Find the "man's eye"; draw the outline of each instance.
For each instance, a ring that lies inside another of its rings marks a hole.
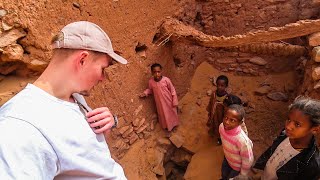
[[[298,123],[295,123],[296,128],[297,127],[301,127],[302,126]]]

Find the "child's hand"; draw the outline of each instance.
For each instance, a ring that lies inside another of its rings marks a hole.
[[[87,120],[90,126],[91,127],[93,128],[95,133],[98,134],[106,131],[110,131],[112,126],[115,124],[113,115],[111,114],[110,110],[106,107],[101,107],[91,111],[86,114]]]
[[[148,96],[144,93],[142,93],[138,95],[140,98],[143,98]]]

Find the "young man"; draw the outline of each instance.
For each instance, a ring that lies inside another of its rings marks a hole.
[[[29,85],[0,108],[0,179],[73,179],[126,179],[122,167],[112,159],[109,150],[102,132],[110,130],[115,123],[113,116],[107,107],[103,107],[91,110],[86,103],[82,95],[88,95],[91,88],[104,79],[104,69],[108,67],[113,59],[123,64],[128,63],[125,59],[114,53],[110,39],[104,31],[97,25],[86,21],[82,21],[69,24],[63,28],[59,34],[53,40],[53,54],[51,62],[43,73],[33,84]]]

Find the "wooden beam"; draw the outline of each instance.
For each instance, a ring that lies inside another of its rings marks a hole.
[[[281,27],[270,27],[267,31],[258,30],[254,32],[250,32],[240,35],[236,35],[227,37],[223,36],[218,36],[220,37],[204,34],[203,32],[199,31],[192,27],[184,24],[176,19],[172,18],[167,18],[161,26],[160,33],[164,36],[169,34],[174,38],[184,38],[190,41],[206,47],[228,47],[244,45],[256,43],[263,43],[303,36],[314,33],[320,31],[320,20],[302,20],[295,23],[291,23]]]

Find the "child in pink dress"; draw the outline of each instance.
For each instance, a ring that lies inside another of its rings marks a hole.
[[[156,63],[151,66],[151,71],[153,76],[149,81],[149,87],[139,96],[141,97],[145,97],[151,94],[153,94],[155,100],[158,116],[159,121],[162,128],[166,129],[170,132],[173,128],[179,125],[179,121],[177,111],[178,101],[176,92],[174,87],[170,79],[164,76],[162,76],[162,67],[160,64]]]

